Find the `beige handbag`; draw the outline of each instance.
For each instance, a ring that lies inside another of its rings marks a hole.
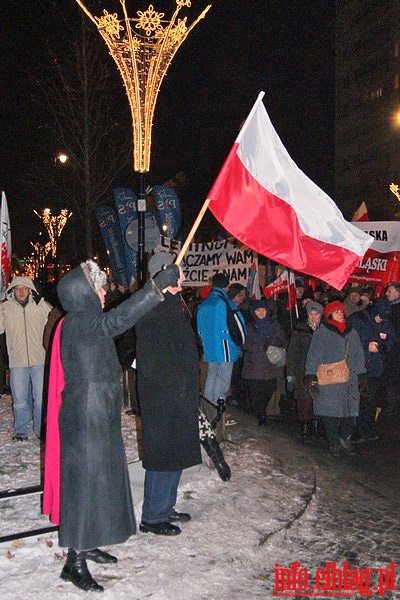
[[[348,346],[348,342],[346,338],[345,349],[345,356],[343,360],[334,363],[320,364],[317,369],[317,375],[318,385],[327,385],[343,383],[347,383],[350,378],[350,370],[347,362]]]

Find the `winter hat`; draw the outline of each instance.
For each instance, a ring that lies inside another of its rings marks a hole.
[[[148,263],[148,269],[150,277],[154,277],[158,272],[162,270],[164,266],[172,264],[174,260],[174,256],[168,252],[156,252],[151,258]]]
[[[321,317],[324,311],[323,306],[319,303],[314,301],[310,301],[305,304],[306,311],[308,315],[312,312],[317,312]]]
[[[228,276],[223,274],[224,273],[217,273],[212,279],[212,287],[224,288],[228,287],[229,283],[229,278]]]
[[[261,308],[263,308],[267,310],[267,314],[270,314],[270,309],[266,300],[264,299],[254,299],[253,301],[252,299],[251,305],[250,307],[253,312],[258,309]]]
[[[361,286],[353,286],[349,288],[347,293],[348,297],[351,293],[356,293],[360,295],[362,295],[363,290]]]
[[[106,285],[107,281],[107,276],[105,272],[101,270],[98,264],[91,260],[87,260],[86,262],[82,262],[80,265],[87,280],[90,286],[96,294],[100,289]]]
[[[336,300],[327,304],[324,309],[324,315],[327,317],[331,316],[334,311],[341,310],[345,311],[345,307],[343,303],[337,300]]]
[[[392,314],[392,310],[390,302],[386,298],[382,297],[382,298],[377,299],[371,309],[371,313],[372,317],[379,315],[382,320],[389,320]]]
[[[233,300],[242,290],[245,290],[245,286],[241,285],[243,284],[235,283],[234,283],[230,285],[230,286],[227,293],[229,297],[229,298]]]

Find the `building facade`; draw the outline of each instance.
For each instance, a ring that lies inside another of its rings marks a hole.
[[[400,203],[389,189],[391,182],[400,185],[400,0],[336,0],[336,53],[335,62],[336,72],[335,157],[335,200],[349,219],[362,201],[366,203],[370,220],[391,220],[400,216]]]

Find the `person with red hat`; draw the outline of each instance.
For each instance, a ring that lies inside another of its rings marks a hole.
[[[342,450],[347,454],[354,454],[351,437],[355,427],[355,419],[358,415],[360,396],[358,381],[366,372],[363,348],[357,331],[345,322],[345,308],[342,302],[335,300],[326,305],[324,309],[324,318],[320,326],[313,334],[306,360],[305,380],[314,402],[314,414],[320,417],[324,425],[331,452],[337,456]],[[347,382],[324,385],[318,383],[317,373],[319,365],[334,363],[346,359],[350,371],[349,378]]]

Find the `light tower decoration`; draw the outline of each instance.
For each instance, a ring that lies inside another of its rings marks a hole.
[[[399,185],[392,183],[391,183],[389,187],[390,191],[396,196],[399,201],[400,201],[400,196]]]
[[[47,230],[50,240],[50,246],[52,257],[56,260],[57,252],[58,240],[65,225],[72,214],[68,209],[61,209],[60,214],[58,215],[52,215],[49,207],[42,210],[41,216],[35,209],[34,213],[41,219]]]
[[[110,14],[105,8],[101,17],[94,17],[81,0],[75,0],[96,26],[119,70],[123,80],[130,104],[133,130],[133,158],[134,170],[140,174],[140,188],[138,198],[138,222],[139,228],[138,245],[139,265],[143,268],[144,248],[144,214],[146,209],[145,190],[145,174],[150,169],[151,134],[156,101],[162,81],[175,54],[194,26],[203,18],[211,7],[209,4],[191,25],[187,26],[187,17],[180,19],[178,15],[183,7],[191,7],[191,0],[176,0],[176,8],[170,20],[163,20],[164,14],[156,11],[151,3],[146,11],[137,11],[137,18],[128,17],[125,0],[119,0],[123,13],[123,19],[119,19],[117,13]]]

